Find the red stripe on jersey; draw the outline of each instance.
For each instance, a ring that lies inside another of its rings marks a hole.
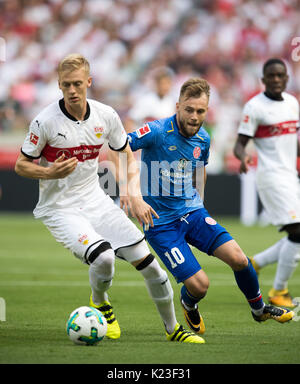
[[[41,154],[49,162],[53,162],[63,154],[64,154],[66,159],[73,157],[75,157],[81,162],[88,160],[94,159],[98,157],[102,145],[83,145],[76,147],[61,148],[53,147],[47,144],[44,148]]]
[[[289,134],[293,134],[297,132],[298,126],[298,121],[285,121],[287,122],[276,123],[278,124],[266,125],[259,125],[256,132],[254,137],[257,138],[264,138],[282,135]]]

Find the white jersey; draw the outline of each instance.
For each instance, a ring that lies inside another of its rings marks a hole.
[[[37,218],[50,215],[53,210],[64,208],[77,208],[104,199],[106,195],[99,185],[98,168],[98,158],[100,150],[106,139],[113,150],[122,150],[127,145],[127,136],[118,114],[111,107],[94,100],[88,99],[86,116],[83,121],[77,121],[66,110],[63,98],[59,101],[51,104],[35,117],[30,125],[29,131],[22,147],[22,153],[29,158],[40,159],[40,165],[48,167],[59,157],[64,153],[67,159],[74,156],[79,160],[76,169],[65,178],[52,180],[40,180],[39,200],[33,214]]]
[[[175,104],[176,100],[170,93],[162,98],[161,98],[155,93],[149,93],[144,97],[140,98],[136,103],[134,107],[129,111],[129,117],[140,124],[150,121],[158,119],[165,118],[174,114],[175,112]]]
[[[275,184],[282,184],[290,181],[293,183],[298,182],[298,175],[296,166],[297,162],[297,143],[298,137],[297,130],[299,127],[299,105],[297,99],[284,91],[282,101],[273,100],[261,93],[255,96],[246,103],[243,110],[243,117],[237,133],[252,137],[258,154],[257,181],[258,188],[263,188],[270,187]]]

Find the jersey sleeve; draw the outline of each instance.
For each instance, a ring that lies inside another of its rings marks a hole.
[[[258,113],[257,111],[252,104],[248,103],[246,103],[243,109],[242,115],[242,119],[239,126],[238,130],[238,134],[242,134],[250,137],[254,137],[257,129],[258,123]]]
[[[298,101],[294,96],[293,98],[295,106],[295,110],[297,111],[298,120],[297,125],[298,130],[300,127],[300,106]]]
[[[128,141],[126,132],[124,128],[120,118],[116,111],[112,110],[112,114],[111,114],[109,123],[110,127],[110,132],[108,138],[108,143],[110,148],[115,151],[119,151],[123,150],[126,146]]]
[[[152,124],[145,124],[144,126],[131,133],[128,134],[128,138],[130,146],[133,152],[139,149],[149,148],[154,145],[156,144],[156,131]]]
[[[29,126],[29,130],[22,146],[21,151],[25,156],[29,158],[36,159],[40,158],[41,153],[47,142],[46,134],[44,124],[40,121],[38,119],[34,119]]]

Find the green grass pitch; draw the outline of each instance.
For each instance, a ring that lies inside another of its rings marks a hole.
[[[197,252],[200,262],[210,279],[210,286],[207,296],[199,305],[206,324],[205,345],[193,345],[166,342],[163,326],[154,305],[149,297],[141,275],[125,262],[117,260],[115,278],[110,291],[110,298],[123,333],[119,340],[104,339],[99,345],[92,347],[76,346],[67,338],[65,324],[69,314],[77,307],[88,304],[90,293],[88,278],[88,267],[80,262],[54,240],[42,223],[33,219],[31,215],[1,215],[0,217],[0,297],[4,299],[6,304],[5,321],[0,321],[0,364],[76,364],[90,363],[105,364],[265,364],[300,364],[300,321],[292,321],[287,324],[279,324],[272,320],[259,324],[252,319],[248,305],[235,283],[233,274],[229,267],[214,258]],[[244,227],[235,219],[219,219],[220,223],[226,227],[249,256],[269,246],[283,236],[272,227]],[[267,293],[272,284],[276,265],[266,267],[261,273],[260,282],[263,296],[267,301]],[[179,302],[179,287],[170,275],[174,291],[174,299],[178,321],[185,325]],[[289,283],[291,293],[295,296],[300,295],[300,271],[298,267]]]

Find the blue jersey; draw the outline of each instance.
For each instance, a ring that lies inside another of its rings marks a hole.
[[[128,135],[131,148],[134,151],[142,148],[141,167],[141,188],[144,199],[157,212],[160,217],[159,219],[153,218],[155,225],[161,225],[172,222],[190,212],[203,207],[203,203],[198,192],[193,185],[193,175],[196,168],[205,166],[208,162],[210,142],[210,137],[204,128],[200,128],[199,132],[191,138],[187,138],[180,134],[176,120],[176,115],[169,118],[154,121],[147,124],[143,127]]]

